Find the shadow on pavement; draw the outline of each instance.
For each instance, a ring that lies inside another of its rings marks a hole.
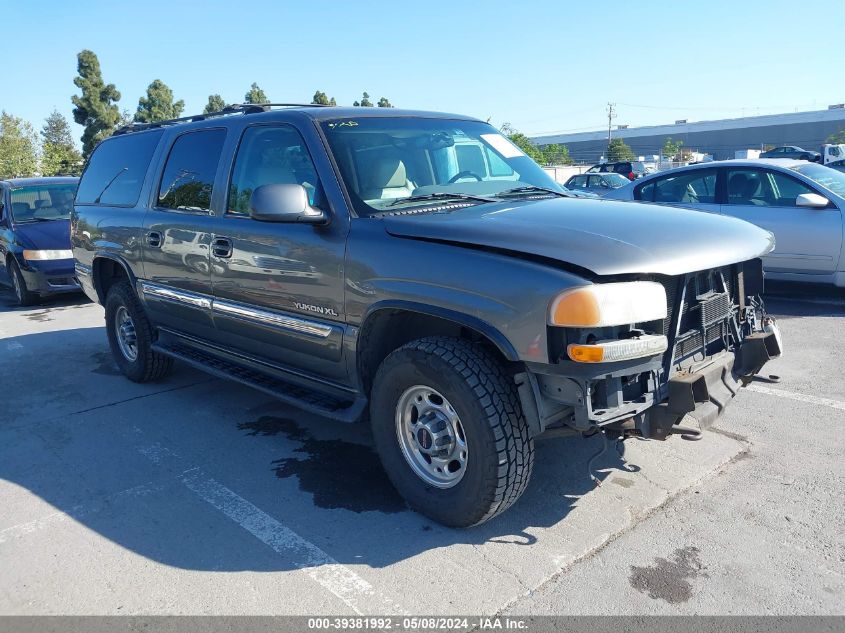
[[[527,556],[536,540],[532,530],[564,524],[580,498],[594,490],[586,465],[601,446],[600,439],[561,438],[537,441],[533,479],[522,499],[505,514],[481,526],[466,530],[446,529],[409,510],[389,484],[370,446],[367,425],[346,425],[303,414],[244,387],[211,379],[181,367],[177,375],[159,384],[137,385],[122,378],[110,358],[102,327],[33,334],[7,339],[23,350],[5,361],[7,375],[23,377],[7,382],[7,396],[20,414],[11,416],[8,402],[0,407],[0,478],[26,489],[95,533],[141,556],[174,567],[212,571],[296,569],[299,562],[277,554],[193,492],[184,484],[185,473],[199,473],[227,487],[340,562],[382,567],[454,544],[508,543],[526,547]],[[38,523],[40,515],[0,522],[0,548],[18,538],[38,538],[34,532],[64,528]],[[60,402],[44,416],[27,413],[21,405],[57,391],[90,395],[89,406]],[[626,467],[612,446],[593,466],[600,479]],[[51,348],[59,351],[39,376],[36,365]]]
[[[12,312],[39,311],[50,311],[57,308],[74,307],[80,305],[89,305],[91,302],[83,292],[60,294],[46,297],[33,305],[24,307],[18,305],[17,300],[12,290],[7,286],[0,284],[0,314]]]
[[[845,289],[835,287],[829,284],[818,284],[791,282],[781,282],[767,281],[764,299],[768,311],[777,316],[788,318],[792,317],[835,316],[845,315]]]

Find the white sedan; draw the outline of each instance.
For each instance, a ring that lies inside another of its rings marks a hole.
[[[747,159],[703,163],[656,173],[607,193],[604,199],[633,200],[680,207],[737,217],[769,230],[775,235],[776,249],[762,260],[769,279],[829,283],[845,288],[845,252],[843,248],[843,220],[845,209],[845,173],[816,163],[787,159]]]

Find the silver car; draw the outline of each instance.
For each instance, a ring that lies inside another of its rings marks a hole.
[[[631,182],[628,178],[618,173],[610,173],[588,174],[575,175],[569,178],[564,185],[568,190],[578,192],[591,192],[603,196],[612,190],[626,185]]]
[[[632,200],[682,207],[739,218],[753,223],[772,232],[776,240],[776,250],[763,258],[768,279],[830,283],[845,288],[845,255],[843,251],[843,212],[845,208],[845,173],[816,163],[789,159],[749,159],[711,162],[661,172],[638,180],[606,194],[605,199]]]

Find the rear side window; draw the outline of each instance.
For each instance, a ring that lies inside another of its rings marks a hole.
[[[587,176],[576,176],[571,179],[567,185],[567,187],[571,189],[580,188],[585,188],[587,183]]]
[[[641,200],[653,200],[653,202],[694,204],[698,203],[707,204],[715,203],[716,195],[716,169],[700,169],[662,178],[655,180],[653,188],[646,185],[641,191]]]
[[[224,129],[213,129],[186,133],[178,137],[171,148],[163,173],[158,194],[158,207],[168,209],[194,211],[210,211],[213,185],[226,134]]]
[[[113,137],[104,141],[96,148],[91,157],[80,182],[76,197],[76,204],[85,205],[134,206],[137,202],[150,161],[163,132],[162,129],[150,132],[134,133]]]

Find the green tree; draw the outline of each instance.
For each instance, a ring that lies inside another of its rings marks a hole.
[[[258,85],[257,83],[253,82],[249,90],[245,95],[244,102],[250,104],[263,104],[270,103],[269,99],[262,89]]]
[[[73,81],[82,94],[72,96],[74,122],[85,127],[81,138],[83,145],[83,156],[87,157],[99,142],[113,133],[120,119],[120,113],[117,103],[120,99],[120,93],[113,84],[105,84],[96,54],[87,49],[78,53],[78,75]]]
[[[544,158],[543,163],[551,165],[568,165],[573,163],[573,161],[566,146],[558,144],[545,145],[541,150]]]
[[[134,121],[144,123],[150,123],[178,118],[182,113],[185,104],[183,100],[174,102],[172,90],[161,80],[156,79],[147,87],[146,96],[140,97]]]
[[[631,161],[637,159],[631,148],[620,138],[617,138],[610,141],[607,152],[607,162]]]
[[[330,98],[323,92],[318,90],[315,93],[311,103],[318,105],[329,105],[334,106],[336,105],[336,101],[334,97]]]
[[[664,141],[661,152],[664,158],[671,160],[681,160],[680,156],[682,151],[683,141],[673,141],[671,137],[667,137]]]
[[[500,132],[532,159],[536,162],[541,164],[545,164],[546,158],[542,149],[537,146],[526,136],[511,126],[510,123],[505,123],[500,127]]]
[[[373,107],[373,103],[370,100],[369,94],[365,91],[362,96],[362,100],[360,102],[356,101],[353,104],[353,106],[358,107]]]
[[[55,109],[47,118],[40,133],[42,138],[41,166],[40,170],[43,176],[71,175],[76,176],[81,174],[82,158],[74,143],[69,123],[66,118]]]
[[[31,176],[35,175],[38,167],[38,138],[30,123],[3,111],[0,114],[0,179]]]
[[[835,133],[830,135],[827,139],[827,143],[834,144],[845,144],[845,128]]]
[[[213,94],[208,96],[208,101],[203,111],[204,114],[209,114],[214,112],[218,112],[222,110],[226,107],[226,104],[222,97],[218,94]]]
[[[134,116],[132,112],[127,109],[123,109],[121,113],[117,125],[117,129],[127,126],[134,124]]]
[[[383,108],[392,108],[394,107],[387,98],[383,97],[378,100],[377,106]]]

